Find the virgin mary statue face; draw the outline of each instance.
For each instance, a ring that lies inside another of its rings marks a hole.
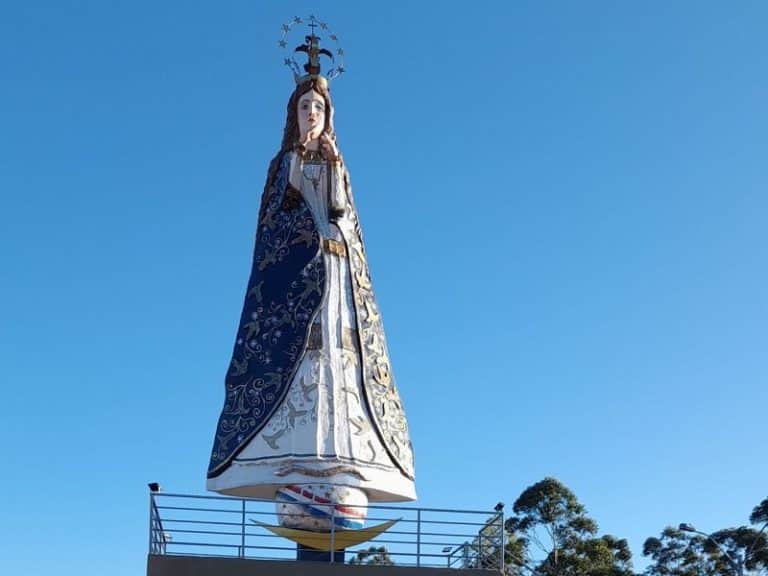
[[[300,137],[300,141],[305,141],[308,134],[310,140],[315,140],[319,138],[325,128],[326,118],[326,105],[324,97],[313,90],[311,90],[300,97],[298,103],[298,122]]]

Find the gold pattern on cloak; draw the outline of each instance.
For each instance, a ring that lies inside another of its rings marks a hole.
[[[357,313],[357,317],[364,385],[363,389],[366,395],[375,427],[392,459],[408,478],[414,478],[413,454],[407,424],[397,388],[391,385],[392,381],[389,359],[384,343],[384,333],[382,319],[377,307],[372,285],[357,212],[354,208],[350,211],[355,233],[347,239]],[[350,193],[347,199],[351,199],[351,187],[346,169],[344,173],[345,187]]]

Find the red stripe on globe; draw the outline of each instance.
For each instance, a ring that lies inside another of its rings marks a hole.
[[[331,532],[331,525],[336,530],[353,530],[363,528],[367,510],[368,498],[362,490],[345,486],[322,484],[304,484],[300,485],[288,485],[278,490],[276,496],[276,505],[279,524],[284,527],[320,532]]]

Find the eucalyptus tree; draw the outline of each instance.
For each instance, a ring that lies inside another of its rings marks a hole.
[[[588,516],[585,508],[578,500],[573,492],[556,479],[548,477],[525,489],[513,505],[514,515],[505,522],[508,540],[506,547],[505,561],[508,574],[540,576],[632,576],[631,554],[626,540],[607,535],[597,536],[598,524]]]
[[[754,508],[749,519],[752,526],[743,526],[721,529],[710,534],[698,530],[688,523],[680,524],[678,528],[666,527],[659,536],[646,539],[643,549],[643,555],[651,558],[652,562],[645,571],[646,576],[768,576],[768,497]]]

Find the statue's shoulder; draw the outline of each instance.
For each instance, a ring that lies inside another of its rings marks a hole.
[[[280,172],[287,171],[290,167],[291,158],[293,153],[288,150],[280,150],[273,158],[270,162],[268,172],[268,178],[267,185],[271,184]]]
[[[291,160],[293,155],[292,151],[281,150],[273,158],[269,165],[263,196],[265,198],[275,193],[284,191],[287,184],[290,170]]]

